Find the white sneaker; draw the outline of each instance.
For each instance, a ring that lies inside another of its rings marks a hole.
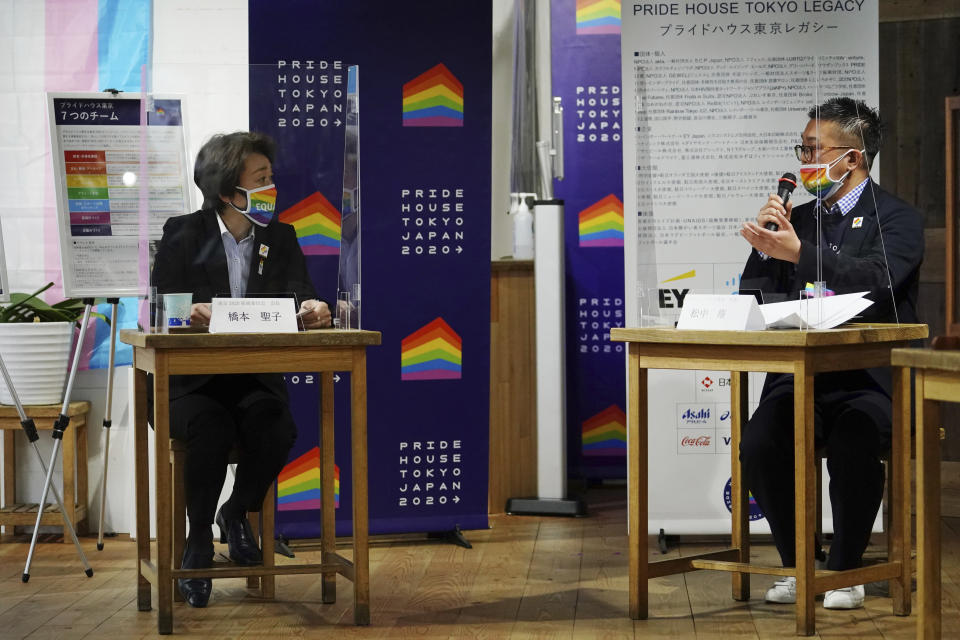
[[[791,576],[776,581],[771,588],[768,589],[765,596],[765,601],[770,603],[793,604],[796,602],[796,578]]]
[[[865,594],[864,584],[828,591],[825,593],[823,605],[825,609],[839,609],[843,610],[861,608],[863,605]]]

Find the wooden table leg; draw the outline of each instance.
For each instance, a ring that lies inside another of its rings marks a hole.
[[[646,619],[648,615],[648,557],[646,545],[648,522],[648,495],[647,410],[648,406],[647,369],[639,367],[639,344],[630,342],[628,360],[628,520],[629,573],[629,614],[632,619]]]
[[[353,519],[354,605],[354,620],[356,625],[368,625],[370,621],[368,531],[367,408],[366,385],[366,353],[364,347],[353,347],[353,365],[351,373],[351,412],[352,424],[351,437],[352,459]]]
[[[334,420],[334,372],[322,372],[320,391],[321,396],[320,419],[321,488],[322,537],[321,541],[322,555],[322,563],[331,560],[336,551],[335,491]],[[322,602],[328,604],[336,602],[336,573],[322,573],[321,596]]]
[[[746,421],[749,405],[748,390],[748,373],[731,371],[731,515],[732,519],[731,546],[739,550],[737,561],[743,563],[750,563],[749,514],[748,490],[743,479],[739,455],[742,426]],[[738,601],[747,601],[750,597],[750,574],[746,573],[732,572],[732,598]]]
[[[137,597],[138,611],[149,611],[151,607],[151,584],[142,572],[141,563],[150,560],[150,516],[148,438],[146,399],[147,373],[137,368],[134,375],[134,436],[136,520],[137,568]]]
[[[815,597],[814,550],[813,539],[815,528],[814,520],[815,506],[814,434],[813,419],[814,379],[807,362],[797,362],[794,375],[795,484],[796,568],[796,630],[798,635],[809,636],[815,633]]]
[[[910,412],[910,371],[906,368],[896,366],[893,370],[893,421],[890,463],[891,500],[888,506],[890,527],[888,539],[888,561],[901,563],[901,575],[889,581],[889,586],[894,614],[900,616],[910,615],[911,609],[911,522],[910,501],[907,496],[910,485]]]
[[[918,616],[917,627],[917,638],[936,639],[941,638],[940,608],[941,604],[940,549],[940,450],[938,418],[939,408],[937,402],[924,399],[925,373],[917,369],[915,390],[916,398],[916,422],[917,426],[916,449],[917,553]]]
[[[76,486],[75,482],[77,457],[77,430],[74,425],[72,429],[69,424],[63,434],[62,443],[62,474],[63,486],[62,498],[65,512],[72,523],[77,523],[76,492]],[[62,542],[68,543],[71,539],[64,521]]]
[[[155,356],[154,390],[155,434],[155,470],[157,491],[156,508],[157,540],[157,582],[158,606],[158,633],[167,634],[172,633],[172,604],[173,580],[171,576],[172,558],[171,532],[172,526],[170,449],[169,444],[169,379],[167,361],[167,354],[157,349]]]
[[[268,489],[268,496],[265,501],[270,503],[265,508],[261,507],[260,519],[262,524],[262,531],[270,532],[267,538],[261,540],[264,562],[264,566],[275,567],[275,518],[277,485],[275,481]],[[274,599],[276,591],[276,579],[274,575],[260,576],[260,590],[262,598]]]

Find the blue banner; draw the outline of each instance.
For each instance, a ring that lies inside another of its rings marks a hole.
[[[565,219],[567,327],[568,469],[570,475],[589,478],[624,478],[626,473],[626,443],[624,350],[622,344],[610,342],[610,328],[624,326],[624,244],[620,70],[620,2],[589,0],[555,0],[551,3],[552,31],[553,93],[561,97],[564,110],[564,140],[565,180],[556,183],[555,196],[565,201]]]
[[[274,172],[281,220],[294,224],[319,294],[332,304],[336,299],[342,214],[359,212],[361,223],[362,328],[382,331],[383,345],[368,349],[368,441],[371,533],[487,527],[490,254],[491,8],[489,3],[451,3],[434,0],[402,4],[337,1],[249,0],[250,128],[272,135],[279,144]],[[300,436],[278,483],[278,533],[291,538],[320,535],[317,412],[318,375],[306,373],[286,376]],[[337,534],[350,533],[349,376],[341,375],[335,384],[337,492]],[[343,176],[345,114],[359,112],[359,194],[355,176]],[[347,104],[349,65],[359,66],[358,104]]]

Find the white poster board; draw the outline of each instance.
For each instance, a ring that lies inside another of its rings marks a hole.
[[[190,184],[186,154],[183,101],[180,97],[149,96],[142,106],[141,94],[83,93],[48,93],[48,101],[64,293],[73,297],[111,297],[145,295],[147,265],[140,264],[141,243],[154,244],[161,237],[163,224],[167,218],[190,212]]]
[[[728,294],[737,290],[750,247],[737,233],[743,221],[754,218],[783,171],[799,172],[793,148],[808,120],[806,111],[833,96],[846,95],[878,106],[878,0],[761,3],[736,1],[716,3],[696,2],[622,3],[622,52],[626,326],[637,326],[653,305],[661,316],[677,315],[687,292]],[[729,469],[729,372],[670,372],[651,372],[649,420],[650,533],[720,533],[729,531],[728,491]],[[761,376],[751,374],[751,410],[758,399]],[[800,188],[794,194],[795,204],[810,199]],[[767,530],[765,521],[757,520],[755,531]],[[825,508],[825,528],[830,529],[829,508]]]

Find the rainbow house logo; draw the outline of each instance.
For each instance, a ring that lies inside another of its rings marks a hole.
[[[402,86],[402,118],[404,127],[463,127],[464,95],[463,84],[441,63]]]
[[[577,0],[576,5],[576,35],[608,35],[621,33],[621,0]]]
[[[614,404],[583,422],[582,429],[582,452],[584,456],[617,456],[622,457],[626,455],[626,417],[624,411]]]
[[[623,203],[612,193],[579,213],[579,247],[624,247],[624,222]]]
[[[401,381],[411,381],[453,379],[461,379],[462,351],[462,340],[440,316],[401,341]]]
[[[319,447],[314,447],[285,466],[278,476],[278,511],[316,510],[321,508],[321,465]],[[340,468],[335,465],[334,474],[335,509],[340,507]]]
[[[301,249],[305,255],[339,255],[341,236],[341,214],[320,192],[314,193],[279,214],[280,221],[294,226]]]

